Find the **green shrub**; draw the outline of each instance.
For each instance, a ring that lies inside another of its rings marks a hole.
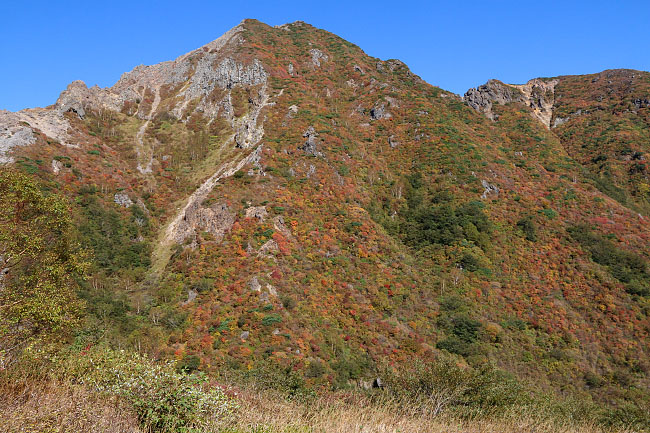
[[[532,242],[536,242],[537,240],[536,226],[533,221],[531,216],[528,216],[521,219],[517,222],[517,226],[524,234],[526,239]]]
[[[473,272],[479,269],[479,262],[478,258],[474,255],[468,252],[465,252],[458,263],[462,266],[462,268],[468,271]]]
[[[220,387],[208,386],[206,376],[197,374],[189,375],[176,372],[173,362],[157,363],[141,355],[99,347],[89,349],[87,353],[69,357],[65,366],[66,374],[75,380],[90,386],[98,392],[122,398],[133,406],[143,427],[158,432],[187,432],[205,428],[211,423],[232,413],[237,406],[236,402],[227,396]]]
[[[433,362],[423,362],[419,360],[407,365],[403,364],[397,369],[386,367],[379,370],[387,392],[401,401],[410,403],[413,408],[436,414],[446,411],[452,411],[460,415],[474,415],[480,413],[485,415],[501,411],[516,404],[527,402],[529,399],[522,386],[503,372],[490,366],[477,369],[459,367],[452,359],[443,358]]]
[[[640,256],[632,252],[621,249],[617,245],[597,234],[593,233],[589,227],[584,225],[579,225],[567,229],[570,235],[583,246],[586,250],[590,252],[592,260],[597,263],[606,267],[612,276],[617,279],[626,286],[627,291],[631,294],[641,296],[646,296],[650,295],[650,272],[644,259]]]
[[[261,323],[265,326],[271,326],[277,323],[278,323],[282,322],[282,318],[280,316],[273,314],[263,317]]]
[[[199,357],[195,355],[186,355],[176,364],[176,371],[184,373],[191,373],[198,370],[201,362]]]

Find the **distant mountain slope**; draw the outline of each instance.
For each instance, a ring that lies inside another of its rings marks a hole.
[[[444,350],[475,366],[490,362],[555,391],[590,394],[607,402],[647,398],[650,295],[649,244],[645,159],[647,140],[647,73],[609,70],[598,75],[535,80],[518,87],[493,81],[461,97],[425,83],[398,60],[379,61],[335,35],[300,22],[274,27],[247,19],[219,39],[173,61],[134,68],[109,89],[88,88],[81,82],[72,83],[51,108],[0,113],[0,156],[42,180],[46,188],[66,193],[78,224],[78,240],[95,254],[95,277],[86,283],[83,295],[90,305],[89,330],[161,356],[177,357],[206,370],[221,368],[252,369],[268,363],[293,368],[315,386],[346,386],[366,379],[377,361],[399,362],[416,357],[433,359]]]

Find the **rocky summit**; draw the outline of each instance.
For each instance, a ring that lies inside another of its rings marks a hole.
[[[650,72],[614,69],[590,75],[536,78],[518,86],[493,80],[460,96],[424,82],[401,61],[372,58],[355,45],[301,21],[276,27],[247,19],[221,37],[172,61],[133,69],[108,88],[88,87],[81,81],[72,82],[51,107],[0,113],[0,160],[4,169],[24,172],[50,194],[63,196],[74,227],[73,238],[89,256],[88,277],[78,280],[78,295],[84,302],[84,333],[119,347],[134,348],[157,359],[173,359],[209,373],[257,371],[271,366],[293,372],[312,389],[353,388],[375,380],[379,366],[450,358],[464,368],[478,369],[491,365],[548,393],[583,397],[612,407],[647,404],[650,384],[650,184],[647,160],[650,150]],[[16,279],[9,268],[0,281]]]

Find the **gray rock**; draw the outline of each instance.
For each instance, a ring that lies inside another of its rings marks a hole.
[[[261,285],[259,282],[258,278],[255,276],[253,276],[249,282],[249,287],[251,291],[260,292],[261,292]]]
[[[57,110],[62,113],[69,112],[75,112],[82,120],[85,116],[84,104],[94,102],[92,92],[87,87],[83,81],[78,80],[68,85],[66,91],[62,92],[56,103]]]
[[[373,386],[374,381],[372,380],[364,381],[366,380],[359,380],[358,385],[361,388],[365,390],[370,390]]]
[[[309,126],[309,128],[303,133],[303,137],[307,139],[303,145],[298,148],[304,151],[308,154],[315,156],[322,156],[322,153],[318,151],[317,147],[316,138],[319,134],[315,132],[314,126]]]
[[[291,241],[294,241],[295,239],[292,234],[290,230],[286,225],[284,219],[280,214],[273,219],[274,225],[274,229],[279,232],[286,238]]]
[[[188,297],[186,301],[182,303],[184,304],[182,305],[186,305],[194,301],[198,295],[198,293],[196,290],[192,289],[191,288],[188,292]]]
[[[260,256],[271,255],[271,253],[279,251],[278,245],[277,244],[275,240],[271,239],[270,239],[260,247],[258,254]]]
[[[489,80],[487,83],[476,88],[470,89],[464,95],[463,100],[470,106],[476,110],[483,113],[491,120],[496,120],[498,116],[491,110],[494,104],[502,105],[515,102],[520,103],[528,107],[532,110],[532,114],[548,128],[551,126],[551,120],[553,113],[553,105],[555,101],[555,90],[558,80],[550,80],[533,79],[522,85],[515,85],[505,84],[497,80]]]
[[[371,119],[375,120],[386,119],[392,118],[392,115],[386,110],[385,105],[383,102],[378,102],[370,111],[370,115]]]
[[[570,117],[560,118],[562,117],[556,117],[554,120],[552,127],[555,128],[562,125],[570,120]]]
[[[8,153],[14,147],[30,145],[35,143],[36,139],[31,128],[26,126],[9,126],[2,128],[0,126],[0,164],[3,164],[13,162],[13,158],[10,157]]]
[[[240,335],[240,339],[245,340],[250,336],[250,332],[248,331],[242,331]]]
[[[263,222],[268,214],[266,210],[265,206],[254,206],[247,208],[245,212],[245,217],[248,218],[255,218],[259,220],[261,222]]]
[[[328,55],[317,49],[311,49],[310,51],[312,63],[314,66],[319,67],[321,66],[321,61],[325,62],[328,61]]]
[[[388,139],[388,142],[391,148],[395,148],[401,144],[396,140],[395,141],[394,135],[390,135]]]
[[[130,198],[127,193],[121,192],[119,192],[114,194],[114,202],[120,206],[127,208],[131,207],[133,204],[133,202]]]
[[[485,180],[482,180],[481,183],[484,188],[484,192],[480,197],[484,199],[488,197],[487,196],[492,194],[497,195],[499,194],[499,188],[495,185],[489,183]]]
[[[62,161],[55,160],[53,159],[51,163],[52,171],[55,175],[59,173],[63,167],[63,163],[60,162]]]
[[[216,203],[208,207],[203,207],[200,201],[196,201],[189,205],[185,211],[182,220],[180,220],[174,231],[174,240],[181,244],[187,238],[195,235],[197,231],[205,231],[212,234],[217,242],[221,242],[226,232],[230,230],[235,221],[236,215],[225,203]]]

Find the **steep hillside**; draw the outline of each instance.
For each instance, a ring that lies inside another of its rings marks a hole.
[[[646,73],[609,71],[593,76],[539,79],[517,87],[493,81],[461,97],[425,83],[400,61],[372,59],[350,42],[301,22],[275,27],[248,19],[220,38],[171,62],[134,68],[109,89],[89,88],[74,81],[52,107],[0,114],[0,158],[39,178],[46,189],[66,194],[78,227],[78,240],[94,254],[94,277],[80,284],[90,312],[85,337],[90,342],[103,338],[163,357],[179,358],[188,368],[254,370],[270,365],[292,368],[317,387],[345,387],[367,380],[378,362],[398,363],[416,357],[433,360],[447,351],[469,365],[495,364],[548,390],[591,396],[614,405],[626,400],[647,403],[650,315],[649,225],[646,219],[647,181],[643,156],[648,142]]]
[[[646,156],[650,142],[648,122],[650,103],[647,96],[650,92],[650,74],[646,72],[620,69],[582,76],[563,76],[550,79],[534,79],[523,85],[507,85],[494,80],[476,89],[471,89],[464,97],[472,107],[485,113],[488,118],[494,119],[493,104],[519,103],[530,107],[537,118],[551,129],[560,140],[569,156],[584,167],[587,171],[586,181],[593,183],[598,189],[627,207],[647,215],[650,208],[648,202],[649,181],[646,166]]]

